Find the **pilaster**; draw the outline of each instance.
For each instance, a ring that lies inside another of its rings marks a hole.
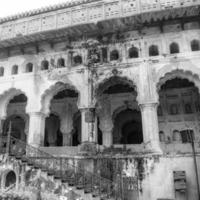
[[[148,151],[161,154],[162,152],[161,147],[160,149],[159,132],[158,124],[157,109],[158,103],[156,102],[149,102],[145,103],[139,104],[141,111],[142,119],[143,135],[143,139]]]
[[[93,127],[97,124],[96,123],[88,122],[86,120],[86,115],[90,108],[80,108],[81,114],[81,128],[82,126],[81,140],[82,144],[84,142],[96,142],[95,139],[96,138],[94,134],[95,134],[95,127]]]
[[[40,112],[30,112],[29,115],[29,127],[28,140],[28,144],[36,147],[43,146],[44,142],[45,128],[45,121],[46,115],[44,113]]]

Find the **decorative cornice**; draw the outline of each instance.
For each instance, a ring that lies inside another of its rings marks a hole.
[[[71,1],[61,3],[50,6],[43,7],[38,9],[31,10],[21,13],[14,15],[9,16],[1,18],[0,19],[0,24],[10,21],[15,20],[22,18],[28,17],[40,14],[49,12],[54,11],[61,9],[73,7],[79,5],[93,2],[99,0],[69,0]]]

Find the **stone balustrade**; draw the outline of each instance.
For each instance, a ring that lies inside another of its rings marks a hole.
[[[57,30],[83,24],[89,24],[116,18],[121,18],[128,17],[145,13],[168,10],[175,8],[182,8],[192,6],[196,6],[200,4],[200,0],[108,0],[92,1],[94,2],[84,0],[84,1],[76,3],[71,3],[65,4],[25,13],[11,17],[0,19],[0,41],[9,39],[17,37],[25,36],[52,30]]]

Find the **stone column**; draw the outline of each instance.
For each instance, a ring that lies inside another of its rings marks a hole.
[[[63,134],[63,146],[72,146],[72,132],[67,132],[69,133],[66,132],[64,133]]]
[[[89,123],[84,120],[86,120],[85,117],[86,113],[88,110],[88,108],[82,108],[80,109],[81,113],[81,140],[82,144],[84,142],[94,142],[94,138],[95,138],[93,134],[94,134],[95,129],[96,128],[92,128],[92,123]],[[93,129],[93,133],[92,134],[92,129]]]
[[[30,113],[29,114],[29,127],[28,140],[28,144],[36,147],[43,146],[44,144],[45,126],[45,117],[46,117],[44,113],[40,112],[32,112]]]
[[[162,151],[160,147],[159,134],[158,122],[157,111],[157,107],[158,103],[143,103],[145,104],[140,104],[142,119],[143,135],[143,139],[146,146],[151,152],[158,153],[162,153]]]
[[[102,100],[101,98],[100,104],[102,108],[99,113],[100,119],[100,128],[102,132],[103,140],[103,145],[107,147],[109,147],[113,145],[113,137],[112,132],[113,128],[113,124],[111,112],[110,100],[108,96],[104,96]]]
[[[107,129],[103,130],[103,145],[107,147],[111,147],[113,144],[113,138],[112,131],[112,127],[109,129]]]
[[[63,112],[62,117],[61,115],[61,120],[60,131],[62,132],[63,138],[63,146],[71,146],[72,144],[72,139],[73,123],[73,117],[74,113],[72,107],[73,106],[69,103],[67,103],[66,106],[66,112]]]
[[[112,120],[104,118],[105,119],[101,119],[100,122],[100,128],[102,132],[103,141],[103,145],[107,147],[109,147],[113,145],[113,137],[112,132],[113,128],[113,124]]]

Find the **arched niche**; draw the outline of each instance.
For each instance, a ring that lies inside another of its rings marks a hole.
[[[160,121],[159,126],[160,131],[165,132],[165,138],[169,141],[178,143],[182,143],[182,136],[181,129],[188,129],[188,127],[194,130],[195,134],[200,134],[198,133],[199,127],[197,117],[199,114],[200,103],[199,88],[199,83],[200,83],[198,75],[192,73],[191,71],[176,70],[171,72],[167,73],[161,77],[159,82],[157,84],[157,91],[158,89],[160,107],[162,110],[162,115],[158,115],[158,120]],[[165,119],[166,121],[165,125],[161,124],[161,119]]]
[[[7,188],[11,186],[12,185],[16,184],[17,180],[16,173],[13,171],[8,171],[5,176],[5,188]]]
[[[47,89],[45,90],[41,96],[41,112],[46,113],[44,114],[49,115],[50,111],[50,109],[52,101],[67,98],[71,98],[76,99],[76,105],[78,105],[80,100],[80,93],[77,89],[71,82],[69,83],[56,82],[56,83],[52,85]]]
[[[27,123],[28,123],[25,111],[26,106],[27,102],[27,97],[23,94],[18,94],[9,99],[7,103],[6,101],[6,106],[5,110],[6,114],[5,119],[3,122],[3,126],[2,131],[5,136],[7,135],[9,130],[11,131],[11,136],[12,136],[23,141],[26,141]]]

